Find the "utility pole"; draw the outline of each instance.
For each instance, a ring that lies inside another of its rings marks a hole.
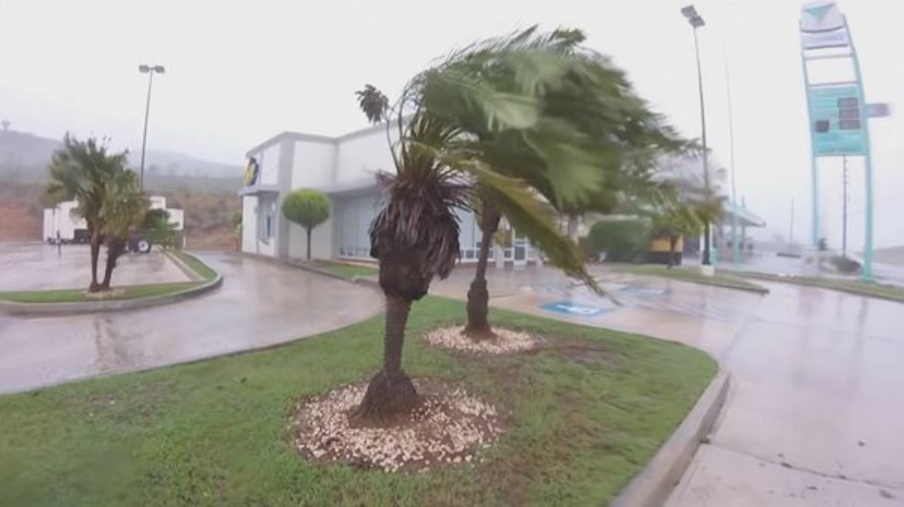
[[[726,81],[726,85],[728,108],[729,132],[731,179],[732,221],[731,226],[733,259],[734,263],[737,267],[741,262],[741,258],[740,243],[737,238],[738,220],[738,210],[736,192],[736,174],[734,142],[733,117],[732,104],[731,86],[727,55],[723,44],[723,55]]]
[[[794,238],[794,234],[795,202],[792,197],[791,204],[790,222],[789,233],[789,248],[793,247]]]
[[[843,198],[842,221],[842,257],[847,257],[848,213],[848,165],[847,156],[842,156],[843,168],[843,193],[842,198]]]
[[[155,73],[163,74],[165,70],[164,66],[156,65],[152,66],[143,64],[139,66],[139,72],[149,74],[149,78],[144,123],[142,145],[140,168],[140,188],[143,192],[144,186],[145,155],[149,115],[153,77]]]
[[[708,153],[706,129],[704,97],[702,74],[700,59],[697,29],[705,25],[703,18],[698,14],[693,5],[689,5],[681,9],[681,13],[688,21],[693,29],[699,93],[701,123],[702,151],[702,165],[705,191],[705,195],[707,199],[711,198],[710,180],[708,169]],[[708,220],[704,220],[704,249],[702,263],[705,266],[711,266],[710,236],[711,232],[711,225]]]

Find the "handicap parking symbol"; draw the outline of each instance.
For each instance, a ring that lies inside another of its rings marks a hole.
[[[580,317],[591,317],[599,315],[605,312],[607,310],[601,307],[600,307],[581,304],[570,301],[561,301],[543,305],[539,308],[549,311]]]

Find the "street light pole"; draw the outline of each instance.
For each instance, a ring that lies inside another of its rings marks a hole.
[[[147,65],[139,65],[139,72],[149,74],[149,79],[146,103],[146,108],[144,122],[142,145],[140,168],[140,189],[143,190],[144,181],[145,157],[147,134],[149,114],[153,79],[153,76],[156,72],[161,74],[165,72],[165,67],[158,65],[151,66]]]
[[[698,90],[699,94],[703,152],[702,159],[705,193],[707,199],[710,199],[710,181],[708,169],[708,153],[706,129],[704,96],[702,75],[697,32],[698,28],[705,25],[703,18],[697,13],[692,4],[681,9],[681,12],[691,25],[693,29],[698,80]],[[705,267],[711,265],[710,239],[711,232],[710,231],[711,225],[709,220],[704,220],[704,250],[702,263]]]
[[[731,173],[731,190],[732,212],[732,219],[731,228],[732,240],[733,260],[736,268],[741,264],[741,258],[740,243],[737,238],[738,220],[738,210],[736,192],[736,172],[735,159],[733,122],[732,101],[730,76],[727,55],[723,44],[723,52],[726,81],[726,87],[728,107],[729,133]]]

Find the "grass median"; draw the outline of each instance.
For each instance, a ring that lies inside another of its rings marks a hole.
[[[464,304],[431,296],[413,307],[405,354],[406,369],[414,377],[439,379],[460,385],[497,405],[505,414],[508,428],[494,447],[482,452],[479,462],[418,473],[391,474],[339,464],[317,464],[302,460],[286,441],[287,415],[296,400],[367,378],[379,368],[382,351],[382,317],[274,349],[116,377],[91,380],[0,398],[0,505],[186,505],[500,505],[602,505],[614,497],[644,466],[693,406],[718,369],[706,354],[671,342],[496,310],[492,311],[496,324],[527,330],[545,339],[539,353],[474,358],[425,346],[420,337],[426,330],[459,320],[464,314]]]
[[[718,272],[712,277],[707,277],[694,268],[682,267],[677,266],[670,269],[663,265],[640,264],[612,264],[612,270],[644,276],[651,276],[672,279],[681,281],[734,289],[766,294],[770,291],[761,285],[746,280],[737,275]]]
[[[904,303],[904,287],[873,282],[865,282],[857,280],[851,280],[791,275],[780,275],[752,272],[742,272],[743,276],[761,280],[795,284],[839,291]]]

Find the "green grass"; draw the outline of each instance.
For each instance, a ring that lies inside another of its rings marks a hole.
[[[376,276],[379,272],[377,268],[373,267],[326,260],[316,260],[311,262],[315,267],[335,274],[346,278]]]
[[[639,472],[684,417],[718,370],[713,360],[701,352],[673,343],[496,310],[492,311],[495,323],[530,330],[546,339],[546,348],[538,353],[498,357],[463,357],[424,345],[419,337],[425,330],[464,315],[463,303],[428,297],[412,310],[404,364],[412,376],[436,378],[458,383],[496,403],[507,415],[508,430],[493,448],[482,452],[486,462],[411,474],[386,474],[339,464],[313,464],[300,458],[286,443],[287,416],[294,401],[369,377],[378,369],[381,356],[383,320],[378,318],[275,349],[138,373],[81,382],[0,398],[0,505],[603,505],[620,491],[632,476]]]
[[[85,289],[57,289],[53,290],[31,291],[18,291],[0,292],[0,300],[13,302],[30,303],[51,303],[99,301],[99,299],[87,297]],[[200,282],[174,282],[168,283],[139,285],[120,287],[114,287],[114,289],[121,289],[123,293],[107,298],[103,301],[133,299],[171,294],[183,291],[201,284]]]
[[[169,252],[178,257],[203,278],[205,282],[178,282],[124,286],[114,286],[114,290],[121,290],[121,293],[104,299],[102,301],[135,299],[173,294],[199,286],[216,278],[217,274],[214,270],[195,257],[182,251],[174,250]],[[34,291],[8,291],[0,292],[0,301],[5,301],[23,303],[53,303],[76,302],[92,302],[101,300],[94,298],[89,298],[83,288],[76,289],[57,289]]]
[[[619,264],[613,265],[613,269],[637,275],[661,277],[687,282],[748,291],[764,294],[769,292],[767,288],[744,279],[738,276],[725,274],[717,270],[716,274],[712,277],[707,277],[701,274],[697,268],[675,267],[669,270],[666,266],[658,265],[651,265]]]
[[[211,281],[216,278],[217,274],[218,273],[194,256],[182,250],[176,249],[167,251],[178,258],[205,281]]]
[[[849,280],[791,275],[784,276],[754,272],[744,272],[743,276],[751,278],[784,283],[789,283],[845,292],[854,294],[900,302],[904,302],[904,287],[856,280]]]

